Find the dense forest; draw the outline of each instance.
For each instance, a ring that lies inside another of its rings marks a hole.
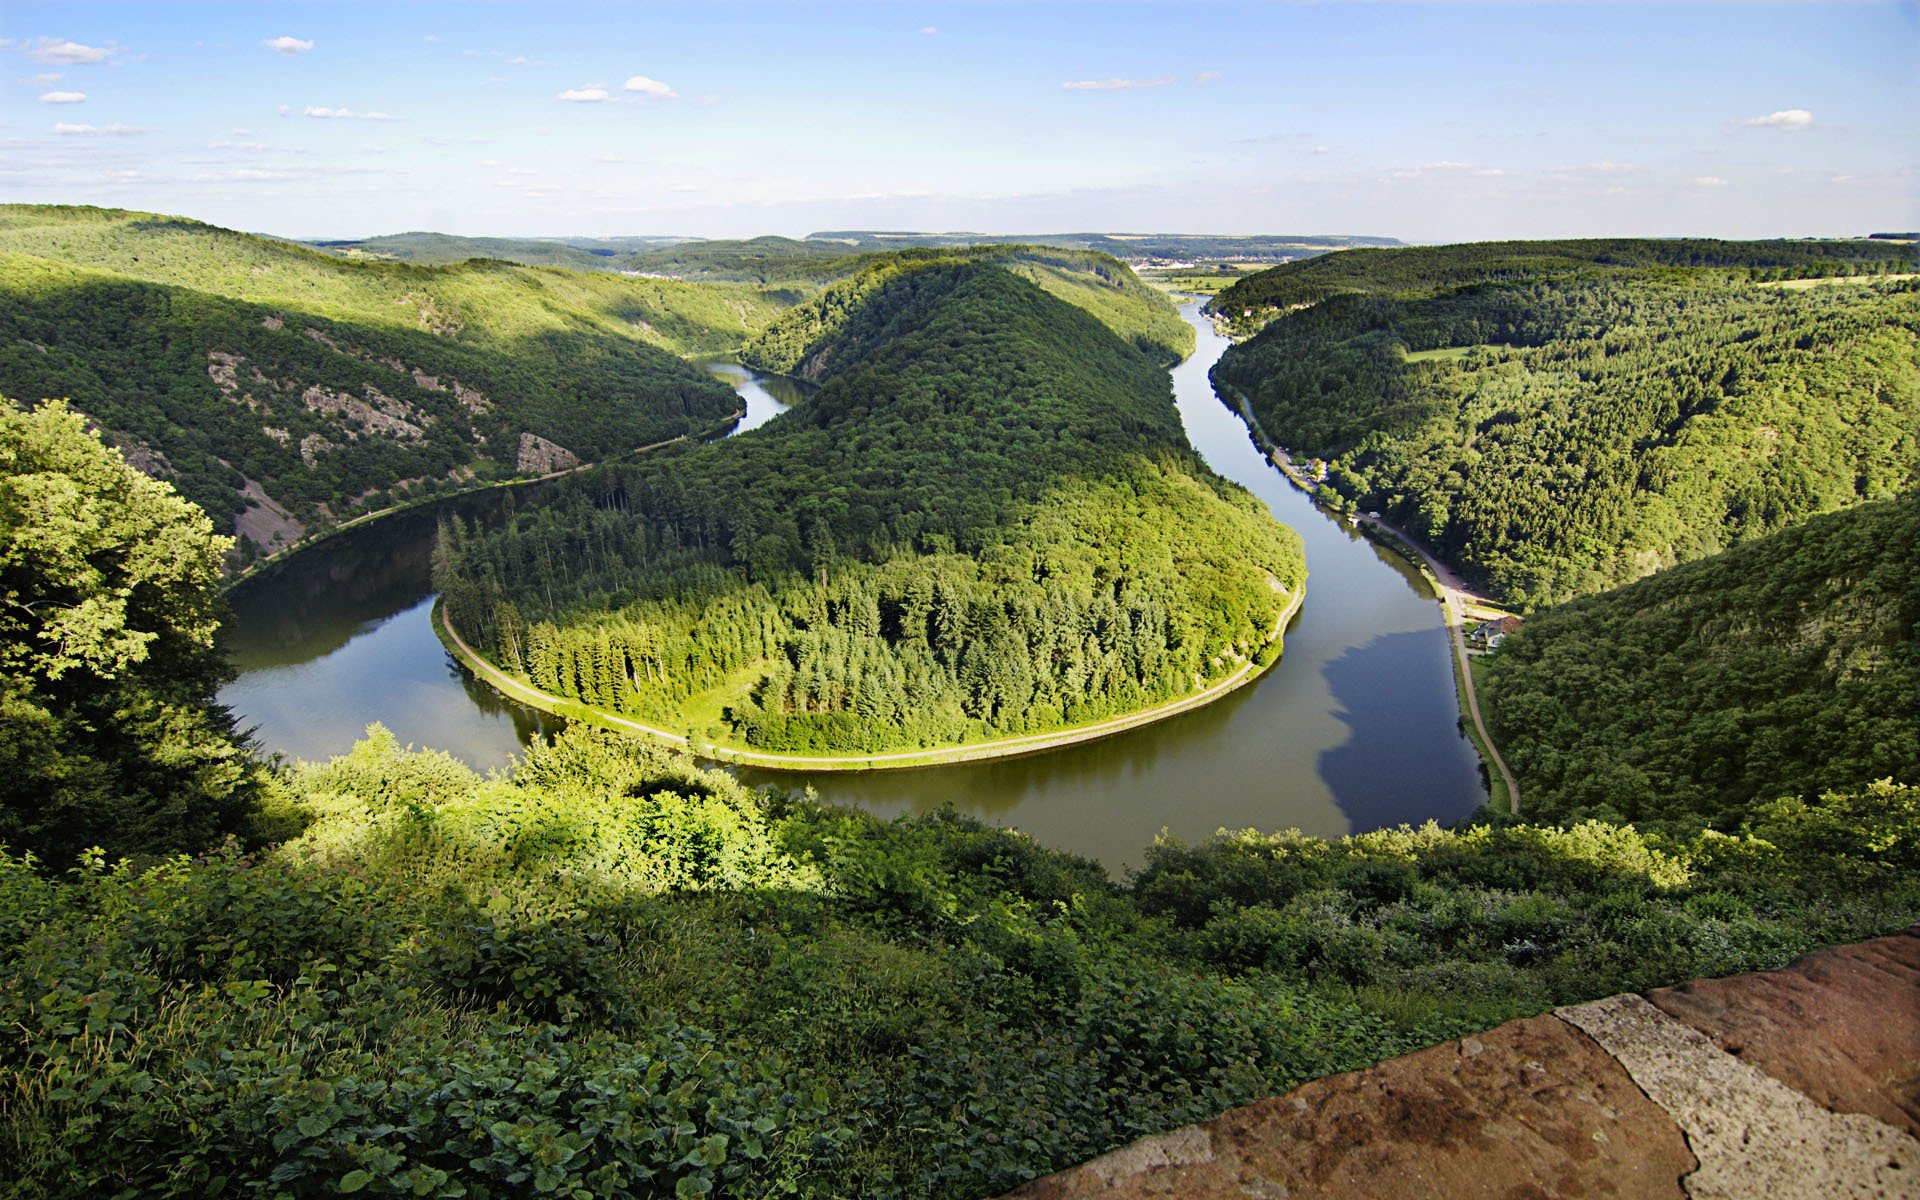
[[[831,288],[797,327],[827,329],[825,346],[799,338],[826,384],[802,405],[749,434],[579,476],[493,534],[448,527],[436,566],[446,613],[466,638],[543,690],[752,749],[866,751],[943,745],[1083,723],[1186,695],[1247,661],[1279,654],[1278,620],[1305,578],[1297,539],[1243,491],[1213,476],[1186,446],[1161,365],[1089,316],[1001,266],[965,258],[908,256],[848,296]]]
[[[1854,747],[1812,738],[1779,789],[1756,777],[1751,802],[1703,827],[1688,793],[1651,830],[1605,822],[1383,830],[1335,840],[1241,830],[1192,846],[1161,840],[1125,883],[1090,862],[948,812],[890,822],[739,782],[677,755],[579,727],[485,779],[440,752],[404,750],[382,729],[332,763],[264,765],[247,757],[211,697],[219,538],[207,519],[50,403],[30,413],[0,405],[0,701],[7,718],[0,827],[0,1197],[273,1195],[978,1197],[1292,1085],[1568,1002],[1779,964],[1810,947],[1894,932],[1920,919],[1920,794],[1907,781],[1849,784],[1865,769]],[[1033,440],[1071,477],[1152,500],[1154,470],[1193,469],[1169,441],[1164,396],[1124,383],[1158,374],[1150,359],[1031,285],[983,264],[941,264],[949,299],[859,363],[843,361],[815,400],[770,425],[803,448],[858,441],[875,411],[942,435],[931,449],[1012,488],[989,452]],[[1912,628],[1913,506],[1864,506],[1620,593],[1635,615],[1613,621],[1597,601],[1539,618],[1513,640],[1515,681],[1592,615],[1629,657],[1638,623],[1656,648],[1696,624],[1716,648],[1679,687],[1725,697],[1784,640],[1796,656],[1785,671],[1886,669]],[[1002,335],[1027,353],[992,379],[1059,439],[1027,438],[1018,407],[994,410],[1018,434],[1003,447],[932,403],[955,355],[987,365]],[[886,508],[870,520],[943,516],[936,538],[979,549],[978,570],[1025,579],[997,509]],[[818,567],[792,585],[809,604],[865,565],[853,505],[815,521]],[[714,475],[712,488],[768,507],[677,512],[711,538],[729,514],[779,515],[829,482]],[[1706,607],[1703,576],[1738,575],[1733,605]],[[1830,700],[1772,675],[1788,706]],[[1022,363],[1049,374],[1038,391],[1012,388]],[[676,455],[686,481],[707,462],[715,447]],[[642,488],[644,475],[607,471],[593,486]],[[1697,729],[1720,720],[1706,707],[1664,718]],[[581,488],[617,515],[635,496]],[[1069,343],[1085,377],[1054,373]],[[916,472],[901,478],[935,490],[952,476]],[[691,558],[687,576],[738,570]],[[1213,503],[1274,529],[1244,502]]]
[[[1229,403],[1244,394],[1268,435],[1297,454],[1329,462],[1325,497],[1337,506],[1381,511],[1509,603],[1536,606],[1607,588],[1832,510],[1895,494],[1920,462],[1920,283],[1910,279],[1912,247],[1879,243],[1603,241],[1350,251],[1254,275],[1221,292],[1209,307],[1267,325],[1217,363],[1213,377]]]
[[[20,397],[62,397],[106,428],[139,462],[211,512],[222,530],[244,534],[243,555],[281,546],[303,531],[407,498],[604,457],[722,423],[739,405],[731,388],[681,359],[682,350],[729,350],[801,297],[667,283],[526,270],[488,261],[435,269],[345,263],[295,247],[188,222],[98,210],[0,208],[0,390]]]
[[[1487,662],[1485,695],[1494,736],[1521,782],[1531,819],[1600,819],[1659,825],[1734,827],[1779,795],[1813,796],[1824,788],[1852,790],[1884,778],[1920,778],[1920,501],[1910,496],[1832,514],[1614,591],[1549,609],[1532,619]]]

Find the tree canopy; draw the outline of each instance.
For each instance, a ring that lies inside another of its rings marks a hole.
[[[1545,820],[1601,818],[1686,827],[1732,827],[1781,795],[1811,798],[1825,789],[1860,789],[1880,779],[1920,777],[1920,498],[1908,497],[1831,514],[1623,588],[1547,610],[1530,619],[1487,663],[1485,697],[1494,736],[1520,780],[1530,817]]]
[[[1329,461],[1326,494],[1339,506],[1381,511],[1509,603],[1537,606],[1600,590],[1847,505],[1893,496],[1920,464],[1920,282],[1892,277],[1911,265],[1910,247],[1871,243],[1629,242],[1502,244],[1345,252],[1251,276],[1214,300],[1216,311],[1270,318],[1260,334],[1228,351],[1213,371],[1222,393],[1245,395],[1267,433],[1296,454]],[[1822,286],[1784,287],[1787,277],[1830,277]]]
[[[7,735],[0,739],[0,842],[60,864],[94,844],[116,855],[204,848],[224,832],[237,828],[247,810],[257,769],[235,741],[229,716],[212,702],[226,669],[212,642],[218,621],[218,563],[226,545],[204,513],[127,464],[58,401],[28,412],[0,398],[0,703]]]

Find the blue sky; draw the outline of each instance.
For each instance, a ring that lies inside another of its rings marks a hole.
[[[1422,241],[1585,234],[1840,235],[1920,226],[1920,7],[1915,4],[1335,3],[662,3],[52,3],[0,2],[0,200],[85,203],[158,210],[288,236],[357,236],[424,228],[471,234],[800,234],[828,228],[1381,234]]]

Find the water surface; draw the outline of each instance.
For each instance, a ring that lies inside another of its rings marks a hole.
[[[1309,574],[1306,602],[1286,637],[1284,657],[1256,683],[1201,709],[1098,742],[1019,759],[905,771],[801,774],[733,768],[748,783],[815,788],[823,798],[889,815],[950,805],[1120,868],[1135,864],[1161,829],[1191,841],[1222,827],[1297,828],[1324,837],[1404,822],[1464,817],[1486,798],[1472,749],[1460,734],[1448,645],[1439,610],[1415,571],[1318,511],[1255,451],[1243,424],[1214,397],[1206,372],[1227,345],[1191,303],[1182,312],[1197,331],[1198,350],[1173,372],[1177,402],[1191,442],[1215,470],[1251,489],[1304,538]],[[345,752],[367,722],[379,720],[406,742],[447,749],[479,767],[495,766],[555,721],[511,704],[467,678],[440,646],[428,623],[432,535],[439,513],[454,507],[476,521],[497,518],[501,497],[472,497],[383,521],[315,546],[237,592],[231,647],[242,675],[221,694],[268,749],[310,759]],[[741,390],[749,411],[735,432],[757,426],[801,397],[799,385],[730,364],[707,364]]]

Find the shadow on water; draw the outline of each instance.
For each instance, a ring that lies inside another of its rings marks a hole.
[[[1450,643],[1443,628],[1383,635],[1326,663],[1322,671],[1337,706],[1334,714],[1350,728],[1348,740],[1319,754],[1318,771],[1355,831],[1405,823],[1418,824],[1430,818],[1446,823],[1461,818],[1457,781],[1461,773],[1478,769],[1475,751],[1458,727],[1456,714],[1436,709],[1430,698],[1437,689],[1454,687]]]

